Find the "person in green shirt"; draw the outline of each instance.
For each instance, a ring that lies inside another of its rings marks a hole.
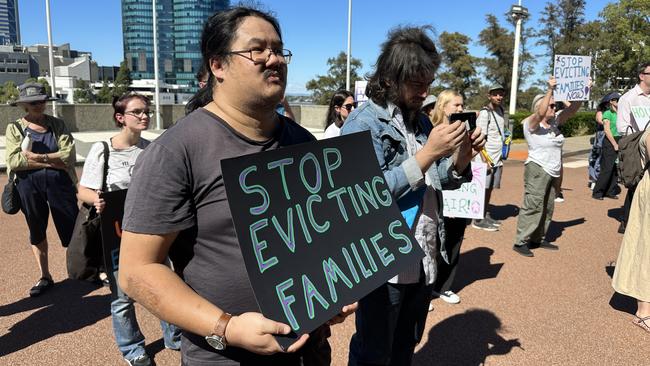
[[[601,200],[605,197],[610,198],[617,199],[620,192],[620,188],[617,183],[617,176],[616,163],[618,148],[617,142],[619,137],[616,125],[618,101],[621,95],[615,91],[606,95],[603,99],[602,103],[608,103],[608,108],[602,115],[605,136],[603,143],[600,174],[596,183],[593,189],[592,196],[595,199]]]

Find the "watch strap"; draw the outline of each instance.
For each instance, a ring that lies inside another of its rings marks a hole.
[[[214,335],[221,337],[224,341],[226,341],[225,332],[227,326],[232,316],[230,313],[224,312],[222,314],[217,321],[214,328]]]

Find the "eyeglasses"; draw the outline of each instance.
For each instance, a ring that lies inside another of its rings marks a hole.
[[[142,110],[136,109],[138,110],[126,111],[124,113],[125,115],[129,115],[133,116],[137,118],[144,118],[145,116],[150,118],[153,114],[150,110]]]
[[[349,112],[355,107],[354,104],[345,104],[340,107],[343,108],[347,110]]]
[[[272,54],[276,56],[281,63],[289,64],[292,56],[292,52],[287,49],[259,48],[245,49],[247,50],[231,51],[227,54],[233,54],[241,56],[251,61],[255,64],[264,64],[268,62]],[[250,55],[246,55],[247,52]]]
[[[556,104],[550,104],[549,103],[548,108],[555,109],[557,108]]]
[[[650,75],[650,72],[641,72],[642,75]]]
[[[40,101],[36,101],[30,102],[28,104],[32,106],[35,106],[44,104],[47,102],[44,100]]]

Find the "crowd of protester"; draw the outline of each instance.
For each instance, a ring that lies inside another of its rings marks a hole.
[[[350,341],[349,365],[409,365],[424,329],[433,296],[452,304],[461,302],[453,288],[466,226],[494,232],[503,224],[491,216],[489,206],[493,190],[500,188],[504,168],[502,152],[508,118],[502,106],[505,90],[501,85],[490,85],[483,108],[478,111],[474,130],[450,116],[464,111],[464,99],[456,90],[443,90],[437,97],[428,93],[441,61],[429,27],[397,27],[388,34],[368,79],[367,102],[357,105],[350,90],[335,91],[327,112],[325,138],[369,130],[376,156],[390,192],[403,212],[418,207],[409,227],[426,256],[415,266],[399,274],[353,304],[343,306],[337,316],[283,350],[273,336],[290,333],[288,325],[268,319],[259,312],[234,231],[219,160],[316,140],[313,135],[294,121],[293,113],[284,97],[287,69],[293,53],[284,48],[279,22],[269,14],[244,6],[218,12],[207,20],[201,40],[203,64],[197,78],[201,89],[187,105],[187,114],[152,143],[141,137],[151,118],[150,99],[132,92],[115,99],[113,118],[118,131],[109,141],[93,144],[86,158],[81,179],[77,184],[74,141],[64,121],[43,113],[49,97],[40,83],[21,84],[17,104],[26,114],[6,128],[7,172],[15,174],[32,250],[41,275],[28,294],[40,297],[55,284],[49,269],[46,231],[50,212],[62,245],[68,246],[78,211],[77,200],[94,207],[100,215],[106,206],[101,193],[128,189],[124,217],[117,292],[111,304],[115,342],[129,365],[151,365],[135,315],[135,300],[160,318],[166,347],[181,350],[183,365],[225,364],[324,365],[331,363],[330,326],[355,313],[356,331]],[[579,110],[581,101],[557,101],[552,97],[558,81],[550,77],[545,93],[534,97],[529,116],[521,121],[529,151],[524,170],[524,196],[518,215],[513,250],[524,257],[533,257],[533,249],[559,250],[546,238],[556,202],[561,202],[562,150],[565,139],[558,128]],[[614,290],[639,300],[634,323],[650,333],[650,233],[642,228],[650,222],[650,210],[644,205],[650,194],[650,179],[646,170],[638,184],[628,189],[621,226],[625,232],[613,279]],[[629,133],[642,131],[631,112],[632,106],[650,106],[650,63],[640,67],[639,84],[622,96],[612,91],[601,100],[596,118],[603,132],[599,174],[593,178],[593,199],[618,198],[617,167],[618,140]],[[472,179],[471,162],[487,163],[484,216],[474,220],[443,216],[443,190],[457,188]],[[644,167],[650,155],[650,134],[645,129],[638,145]],[[386,135],[397,148],[386,148]]]

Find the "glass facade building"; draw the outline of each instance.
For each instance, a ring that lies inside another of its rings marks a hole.
[[[18,8],[18,0],[0,0],[0,45],[17,45],[21,44]]]
[[[194,92],[198,90],[198,84],[194,78],[201,65],[200,39],[204,23],[215,11],[229,7],[229,0],[156,0],[157,11],[158,35],[159,78],[162,82],[188,86],[184,90],[188,92]],[[152,1],[134,0],[122,0],[122,14],[124,55],[134,80],[139,79],[154,79]]]

